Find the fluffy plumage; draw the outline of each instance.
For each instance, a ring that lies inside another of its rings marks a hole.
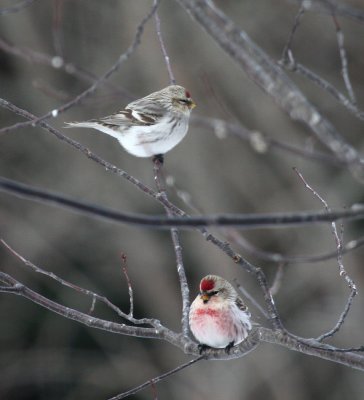
[[[191,305],[189,317],[190,328],[193,334],[199,343],[203,345],[215,348],[225,348],[228,350],[233,346],[243,341],[247,336],[252,327],[250,319],[251,316],[246,305],[243,302],[231,284],[221,277],[214,275],[208,275],[201,280],[200,285],[200,292]]]
[[[190,113],[195,106],[190,94],[183,86],[171,85],[161,90],[148,95],[127,105],[124,110],[103,118],[91,120],[83,122],[75,122],[67,123],[68,127],[92,128],[105,133],[117,139],[126,151],[138,157],[149,157],[157,155],[163,155],[174,147],[187,135]]]

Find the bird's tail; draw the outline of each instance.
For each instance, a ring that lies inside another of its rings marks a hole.
[[[65,126],[65,128],[71,128],[75,127],[84,128],[95,128],[95,123],[90,121],[87,121],[83,122],[67,122]]]
[[[107,134],[117,139],[118,140],[120,140],[121,135],[119,131],[115,129],[112,129],[109,125],[103,124],[97,121],[89,120],[91,121],[77,122],[72,122],[66,123],[66,128],[74,128],[72,127],[81,128],[92,128]]]

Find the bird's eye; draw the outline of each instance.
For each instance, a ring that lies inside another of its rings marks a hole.
[[[218,295],[219,293],[219,291],[212,291],[211,293],[210,291],[210,296]]]
[[[179,99],[178,101],[183,104],[190,104],[191,102],[187,99]]]

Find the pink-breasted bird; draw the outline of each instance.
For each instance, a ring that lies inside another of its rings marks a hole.
[[[231,284],[221,277],[214,275],[207,275],[200,281],[200,292],[191,305],[189,316],[189,322],[191,331],[196,339],[200,344],[200,351],[205,347],[220,348],[225,348],[228,353],[231,347],[240,343],[247,337],[252,327],[250,319],[251,315],[247,307],[243,302]]]

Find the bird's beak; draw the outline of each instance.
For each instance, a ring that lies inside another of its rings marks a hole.
[[[204,302],[207,302],[209,299],[210,298],[208,294],[201,294],[200,297]]]
[[[196,107],[196,106],[195,102],[191,99],[189,105],[189,107],[191,110]]]

